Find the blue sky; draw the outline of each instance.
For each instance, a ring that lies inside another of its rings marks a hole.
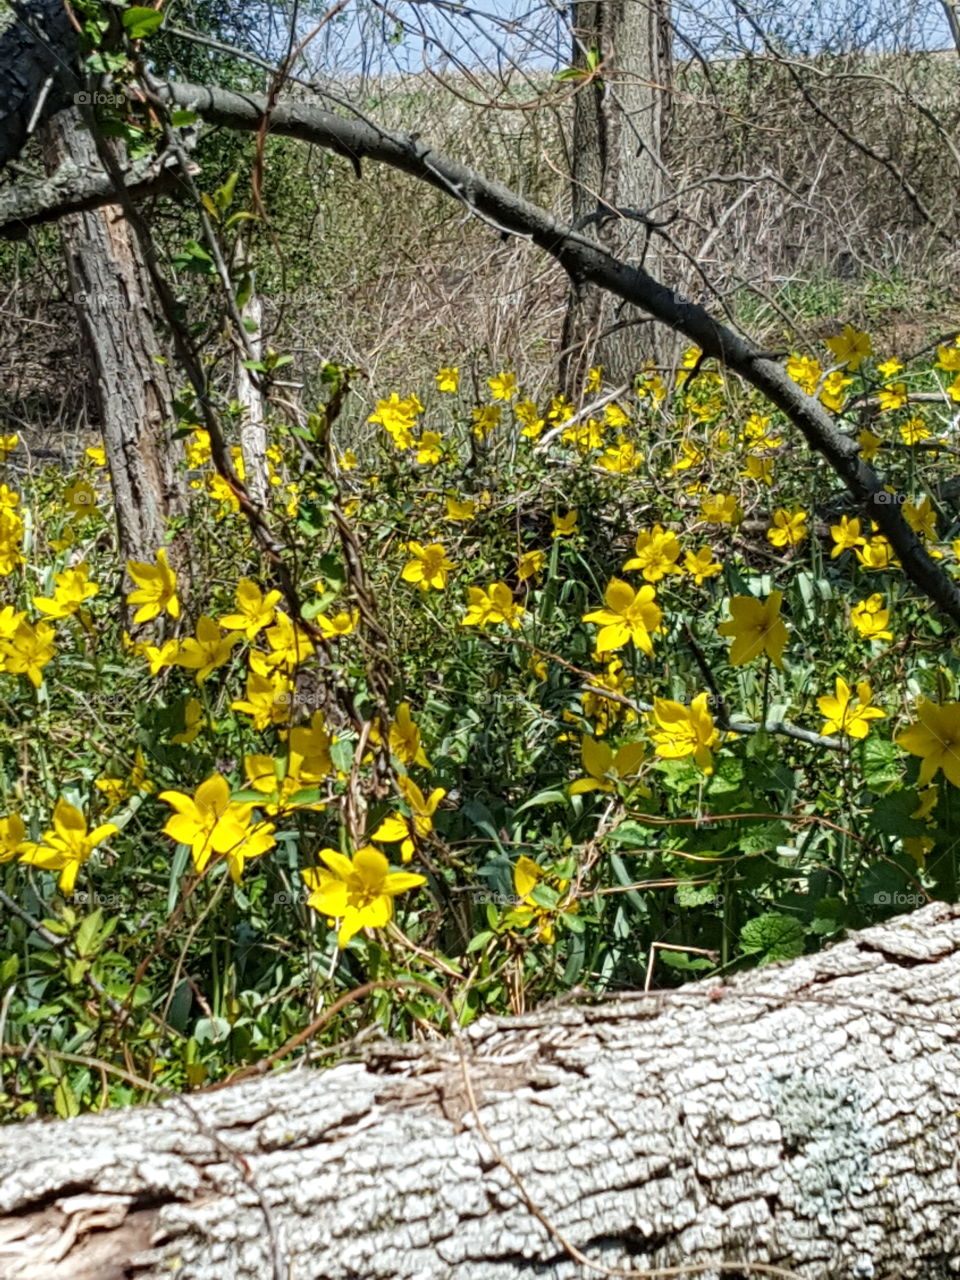
[[[544,0],[482,0],[478,3],[456,3],[451,0],[427,0],[375,6],[363,0],[354,0],[311,47],[317,63],[329,76],[420,71],[425,61],[439,71],[460,68],[501,70],[510,65],[553,70],[567,63],[569,46],[569,7]],[[678,58],[690,57],[691,45],[710,58],[734,57],[760,47],[750,17],[783,49],[801,56],[828,50],[837,53],[865,47],[875,50],[937,49],[950,47],[950,37],[940,0],[896,0],[882,5],[865,0],[711,0],[707,4],[675,3],[673,11],[677,32],[674,51]],[[306,30],[316,19],[303,17]]]

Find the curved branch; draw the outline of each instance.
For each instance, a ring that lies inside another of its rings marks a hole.
[[[800,430],[810,447],[824,456],[859,505],[864,506],[889,541],[909,578],[953,621],[960,625],[960,591],[930,556],[895,504],[874,501],[884,488],[872,467],[860,458],[857,442],[841,432],[820,402],[802,392],[780,364],[766,357],[755,345],[712,317],[704,308],[675,294],[640,268],[626,264],[497,181],[485,177],[415,138],[332,113],[307,103],[278,102],[270,112],[270,131],[330,149],[356,164],[364,158],[396,168],[463,202],[478,216],[510,234],[528,238],[557,260],[571,276],[598,286],[635,305],[697,344],[707,356],[715,359],[761,391]],[[208,122],[236,130],[255,131],[261,126],[267,101],[260,95],[236,93],[219,88],[175,83],[163,86],[159,93],[171,105],[196,111]]]

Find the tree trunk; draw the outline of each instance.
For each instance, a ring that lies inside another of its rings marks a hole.
[[[573,5],[574,25],[573,65],[586,71],[597,58],[597,73],[574,97],[572,141],[572,219],[575,226],[598,239],[611,253],[662,278],[662,242],[649,231],[641,216],[649,210],[653,221],[664,215],[658,206],[666,191],[662,155],[670,69],[669,0],[579,0]],[[663,364],[673,343],[639,311],[616,301],[592,285],[572,279],[561,346],[561,379],[569,396],[579,395],[589,367],[599,364],[612,382],[630,382],[647,359]]]
[[[0,1129],[0,1272],[6,1280],[104,1280],[175,1275],[206,1280],[297,1276],[297,1280],[514,1280],[535,1275],[566,1280],[671,1265],[692,1276],[786,1275],[811,1280],[919,1280],[955,1275],[960,1262],[960,1036],[960,908],[940,903],[866,931],[827,951],[716,983],[554,1007],[520,1018],[478,1021],[455,1043],[368,1046],[357,1060],[321,1072],[302,1068],[148,1108]]]
[[[146,274],[136,242],[118,206],[66,216],[60,224],[67,271],[80,328],[81,345],[89,364],[113,489],[121,554],[126,558],[151,561],[163,541],[169,519],[185,510],[184,491],[175,466],[176,454],[171,432],[172,396],[166,369],[154,358],[163,352],[147,302]],[[81,126],[75,109],[55,114],[43,127],[42,136],[47,171],[52,174],[64,164],[81,172],[101,169],[91,137]]]

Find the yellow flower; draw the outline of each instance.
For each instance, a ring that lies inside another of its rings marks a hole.
[[[231,879],[236,883],[240,881],[245,861],[263,854],[275,845],[272,824],[262,822],[251,827],[252,804],[231,802],[228,781],[218,772],[200,784],[193,796],[170,790],[159,793],[159,798],[176,810],[162,829],[166,835],[190,848],[196,873],[202,873],[213,854],[226,856]]]
[[[54,645],[55,633],[53,627],[42,621],[33,626],[25,621],[20,621],[10,638],[0,640],[0,669],[12,674],[24,674],[37,689],[43,682],[43,668],[57,653]]]
[[[471,520],[475,517],[477,503],[473,500],[459,500],[448,495],[445,500],[445,516],[449,521],[466,522]]]
[[[571,535],[577,531],[578,511],[574,509],[561,516],[558,512],[552,513],[551,518],[553,528],[551,536],[555,538]]]
[[[625,673],[623,662],[617,657],[606,663],[604,675],[593,677],[583,690],[581,696],[584,717],[594,719],[594,732],[596,737],[601,737],[617,722],[631,723],[637,720],[637,712],[630,707],[608,697],[607,693],[628,696],[635,686],[635,681]]]
[[[291,762],[296,762],[295,770],[301,779],[313,783],[321,781],[332,773],[334,768],[329,748],[338,740],[328,732],[323,711],[317,708],[313,713],[308,725],[300,725],[290,730],[289,741]]]
[[[337,464],[340,469],[344,471],[354,470],[358,464],[358,459],[354,450],[350,449],[346,449],[337,459]]]
[[[821,403],[832,412],[839,414],[843,409],[846,399],[845,388],[852,384],[853,379],[845,377],[842,371],[838,370],[829,374],[824,378],[819,397]]]
[[[45,832],[41,843],[28,846],[21,856],[22,862],[48,870],[61,872],[57,884],[63,893],[72,894],[80,867],[84,864],[98,845],[118,831],[118,827],[111,823],[104,824],[88,832],[86,819],[77,808],[60,797],[54,809],[52,830]]]
[[[472,431],[475,438],[483,441],[501,422],[501,410],[498,405],[476,407],[472,411]]]
[[[835,544],[831,552],[831,558],[837,558],[845,551],[854,549],[865,544],[865,540],[861,535],[861,520],[857,517],[850,519],[845,515],[840,518],[839,524],[831,526],[831,536]]]
[[[106,453],[105,448],[101,445],[89,447],[85,449],[85,455],[92,463],[95,467],[102,467],[106,465]]]
[[[271,725],[283,725],[289,723],[294,699],[294,687],[288,676],[281,671],[267,669],[265,664],[258,671],[254,665],[254,655],[251,655],[251,669],[248,673],[246,681],[246,699],[232,702],[231,709],[241,711],[253,718],[254,729],[262,731]]]
[[[853,703],[851,689],[841,677],[837,677],[835,683],[835,696],[818,697],[817,704],[826,721],[820,732],[825,735],[840,733],[856,739],[863,739],[869,734],[869,721],[885,717],[885,713],[871,705],[873,695],[869,682],[864,681],[857,683],[857,701]]]
[[[741,518],[741,512],[734,494],[718,494],[706,495],[701,501],[701,516],[709,522],[718,524],[735,523]]]
[[[777,449],[783,442],[783,437],[769,434],[770,416],[756,413],[751,413],[746,420],[741,437],[742,441],[748,443],[753,450]]]
[[[25,828],[22,819],[16,814],[0,817],[0,864],[10,861],[25,848]]]
[[[126,597],[128,604],[141,606],[136,613],[133,620],[135,624],[152,620],[165,611],[175,620],[180,614],[180,604],[178,599],[176,574],[168,565],[166,549],[160,548],[156,555],[156,563],[152,565],[145,562],[127,561],[127,572],[138,588]]]
[[[635,556],[627,561],[623,567],[625,571],[635,569],[641,570],[643,579],[651,583],[658,582],[668,574],[675,574],[683,572],[676,563],[681,553],[681,546],[675,533],[666,531],[658,524],[651,530],[642,530],[638,533],[635,544]]]
[[[197,622],[195,636],[183,640],[173,661],[177,665],[196,671],[195,679],[197,684],[203,683],[214,670],[230,661],[233,646],[241,638],[236,634],[223,634],[218,623],[209,617],[202,614]]]
[[[196,739],[204,723],[202,703],[196,698],[189,698],[183,708],[184,730],[171,736],[171,742],[182,745],[191,743]]]
[[[20,494],[10,488],[5,483],[0,485],[0,507],[13,509],[19,505],[20,501]]]
[[[676,472],[698,466],[704,461],[705,456],[700,447],[691,441],[685,439],[680,441],[680,457],[671,465],[671,471]]]
[[[864,358],[869,357],[872,353],[871,339],[867,333],[855,329],[849,324],[845,324],[841,334],[826,340],[826,345],[837,363],[845,365],[850,372],[856,372]]]
[[[534,893],[540,881],[547,877],[547,872],[532,859],[524,855],[519,858],[513,870],[513,879],[515,894],[522,901],[507,914],[506,922],[510,926],[524,928],[536,923],[536,939],[549,945],[553,943],[555,936],[554,913],[560,910],[576,913],[577,903],[564,907],[559,902],[553,907],[545,907],[536,900]],[[569,881],[557,881],[557,891],[560,896],[566,891]]]
[[[597,466],[614,474],[627,474],[639,470],[643,463],[644,456],[633,443],[621,437],[614,446],[607,448],[596,460]]]
[[[861,547],[855,548],[855,553],[859,562],[864,568],[882,570],[889,568],[897,563],[890,542],[882,535],[877,535],[872,538]]]
[[[904,442],[909,446],[913,446],[931,437],[932,433],[930,429],[919,415],[915,415],[900,425],[899,431]]]
[[[776,547],[797,546],[808,536],[808,530],[806,525],[807,515],[802,509],[787,510],[779,507],[774,513],[772,524],[767,531],[767,540]]]
[[[782,592],[775,589],[763,603],[755,597],[739,595],[732,597],[729,603],[731,619],[718,626],[718,634],[733,638],[729,658],[731,666],[743,666],[765,653],[779,669],[782,665],[782,655],[787,639],[787,628],[780,615]]]
[[[881,413],[901,408],[908,403],[908,398],[905,383],[900,382],[893,384],[887,384],[878,391],[877,397]]]
[[[532,550],[521,554],[518,560],[517,574],[520,581],[526,581],[541,574],[547,557],[543,550]]]
[[[315,621],[326,640],[344,637],[353,633],[359,624],[359,609],[354,608],[348,612],[342,610],[331,618],[321,614],[316,617]]]
[[[442,367],[436,375],[436,379],[437,387],[440,392],[452,394],[457,392],[459,384],[459,371],[458,367]]]
[[[891,612],[883,606],[883,598],[881,594],[875,593],[867,598],[858,602],[851,610],[851,624],[864,639],[892,640],[894,635],[887,629]]]
[[[155,677],[163,668],[174,665],[180,649],[179,641],[171,637],[160,646],[156,646],[146,642],[141,642],[136,645],[134,651],[148,662],[150,674]]]
[[[423,593],[431,589],[442,590],[446,588],[449,572],[456,568],[455,564],[447,557],[445,549],[440,541],[425,545],[412,541],[407,544],[407,550],[414,557],[404,565],[401,575],[403,580],[417,585]]]
[[[589,418],[585,423],[581,422],[565,429],[562,433],[561,438],[563,442],[575,445],[582,456],[602,447],[605,428],[597,419]]]
[[[19,436],[16,432],[10,434],[0,435],[0,461],[5,461],[8,454],[16,448],[19,442]]]
[[[608,744],[587,735],[581,735],[581,760],[587,777],[575,779],[569,786],[570,795],[580,794],[596,790],[611,793],[616,792],[616,783],[637,773],[645,755],[645,747],[641,742],[626,743],[615,752]]]
[[[372,846],[367,845],[357,850],[351,859],[332,849],[322,849],[319,856],[329,869],[307,868],[300,873],[311,892],[307,902],[313,909],[333,920],[339,920],[338,945],[343,948],[357,932],[365,928],[383,928],[393,917],[393,898],[397,895],[427,883],[424,876],[407,872],[391,872],[386,857]]]
[[[584,384],[584,392],[587,394],[593,394],[601,389],[603,372],[601,366],[594,366],[589,369],[587,377]]]
[[[792,355],[786,362],[786,371],[788,375],[806,394],[811,395],[815,393],[822,374],[822,368],[817,360],[807,356]]]
[[[746,458],[746,466],[742,474],[747,477],[767,486],[773,483],[773,459],[762,457],[749,453]]]
[[[651,635],[661,631],[662,612],[655,602],[656,594],[652,586],[644,585],[636,592],[624,581],[613,577],[607,585],[604,598],[607,608],[594,611],[583,616],[582,621],[600,624],[601,628],[596,641],[596,651],[601,655],[621,648],[630,640],[648,656],[654,656]]]
[[[388,432],[397,448],[403,450],[411,448],[414,442],[413,435],[418,415],[423,412],[423,405],[416,396],[412,395],[401,400],[397,393],[393,391],[388,401],[378,400],[374,414],[369,416],[368,421],[380,424]]]
[[[229,631],[241,631],[248,641],[253,641],[262,629],[273,623],[276,613],[276,606],[281,599],[281,592],[276,589],[264,594],[254,581],[243,576],[238,582],[235,593],[237,612],[223,616],[219,621],[221,627]]]
[[[955,339],[954,345],[939,345],[937,349],[938,353],[936,364],[941,369],[951,372],[960,372],[960,339]]]
[[[424,430],[420,439],[416,444],[416,463],[423,465],[432,465],[437,463],[441,460],[442,454],[441,445],[443,438],[440,432]]]
[[[535,403],[529,400],[524,400],[517,403],[514,407],[514,412],[522,427],[521,434],[524,438],[535,440],[542,434],[545,426],[545,419],[539,416],[539,412]]]
[[[875,457],[879,449],[883,442],[882,438],[867,429],[862,429],[855,438],[860,446],[860,452],[861,458],[865,461],[872,461]]]
[[[48,598],[39,596],[33,597],[33,603],[39,612],[56,619],[66,618],[76,612],[85,601],[98,593],[99,586],[88,581],[89,567],[84,563],[55,575],[54,581],[56,585],[54,595]]]
[[[501,373],[487,379],[493,398],[502,401],[510,401],[517,393],[517,381],[516,376],[513,372],[503,371]]]
[[[653,710],[649,715],[651,738],[655,746],[656,754],[665,759],[681,759],[692,755],[698,767],[707,775],[713,772],[712,749],[719,740],[719,735],[707,706],[708,694],[704,692],[696,696],[689,706],[673,701],[655,698]]]
[[[960,787],[960,701],[938,704],[922,698],[916,709],[917,719],[894,738],[895,742],[908,752],[922,759],[917,785],[927,786],[941,769],[952,786]]]
[[[429,769],[430,763],[422,747],[419,728],[412,718],[409,702],[404,701],[399,704],[396,711],[396,719],[389,724],[389,746],[392,753],[407,766],[415,763]]]
[[[524,611],[523,607],[515,603],[510,588],[502,581],[493,582],[486,590],[472,586],[467,589],[469,609],[462,621],[462,626],[481,626],[505,622],[513,629],[519,629]]]
[[[908,501],[903,505],[902,512],[907,524],[921,537],[931,540],[936,539],[936,514],[929,495],[925,495],[919,504]]]
[[[400,775],[397,780],[398,789],[411,812],[409,817],[401,813],[388,814],[369,838],[389,843],[401,842],[401,860],[408,863],[415,852],[416,842],[424,837],[433,830],[433,816],[440,802],[446,794],[446,789],[435,787],[427,798],[410,778]]]
[[[266,640],[271,650],[269,661],[272,665],[292,668],[311,657],[315,651],[315,647],[309,635],[284,612],[277,610],[274,624],[265,631]],[[317,625],[326,633],[326,619],[316,618]]]
[[[891,378],[896,374],[902,371],[904,367],[902,363],[894,357],[877,365],[877,371],[881,378],[886,380]]]
[[[722,572],[723,564],[713,559],[713,549],[709,546],[705,546],[695,553],[691,551],[685,552],[684,569],[693,576],[696,585],[701,585],[708,578],[714,577]]]

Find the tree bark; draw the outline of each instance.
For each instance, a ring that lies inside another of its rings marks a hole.
[[[595,73],[574,97],[571,168],[573,226],[589,227],[609,252],[662,278],[663,269],[662,241],[651,232],[643,217],[648,209],[654,222],[663,215],[659,205],[666,191],[663,148],[670,70],[669,0],[581,0],[574,4],[573,65],[586,73],[595,61]],[[571,398],[580,394],[589,367],[598,363],[613,383],[630,383],[645,361],[663,364],[673,343],[647,317],[574,274],[571,284],[561,343],[561,381]]]
[[[666,1266],[693,1277],[788,1275],[810,1280],[926,1280],[955,1275],[960,1264],[960,1036],[960,907],[939,903],[869,930],[819,954],[715,983],[581,1004],[569,1002],[524,1017],[476,1022],[457,1042],[368,1046],[361,1058],[320,1072],[302,1068],[144,1109],[0,1129],[0,1274],[7,1280],[101,1280],[175,1275],[206,1280],[297,1276],[299,1280],[514,1280],[534,1274],[563,1280]]]
[[[152,560],[162,544],[170,518],[185,511],[185,494],[177,472],[170,423],[173,415],[171,389],[165,367],[156,361],[162,350],[147,302],[149,292],[138,245],[118,206],[65,216],[60,223],[66,266],[81,334],[81,345],[89,364],[112,484],[121,554],[128,559]],[[101,167],[90,135],[81,128],[76,110],[57,113],[43,127],[42,136],[47,173],[54,174],[66,165],[69,171],[95,171]]]

